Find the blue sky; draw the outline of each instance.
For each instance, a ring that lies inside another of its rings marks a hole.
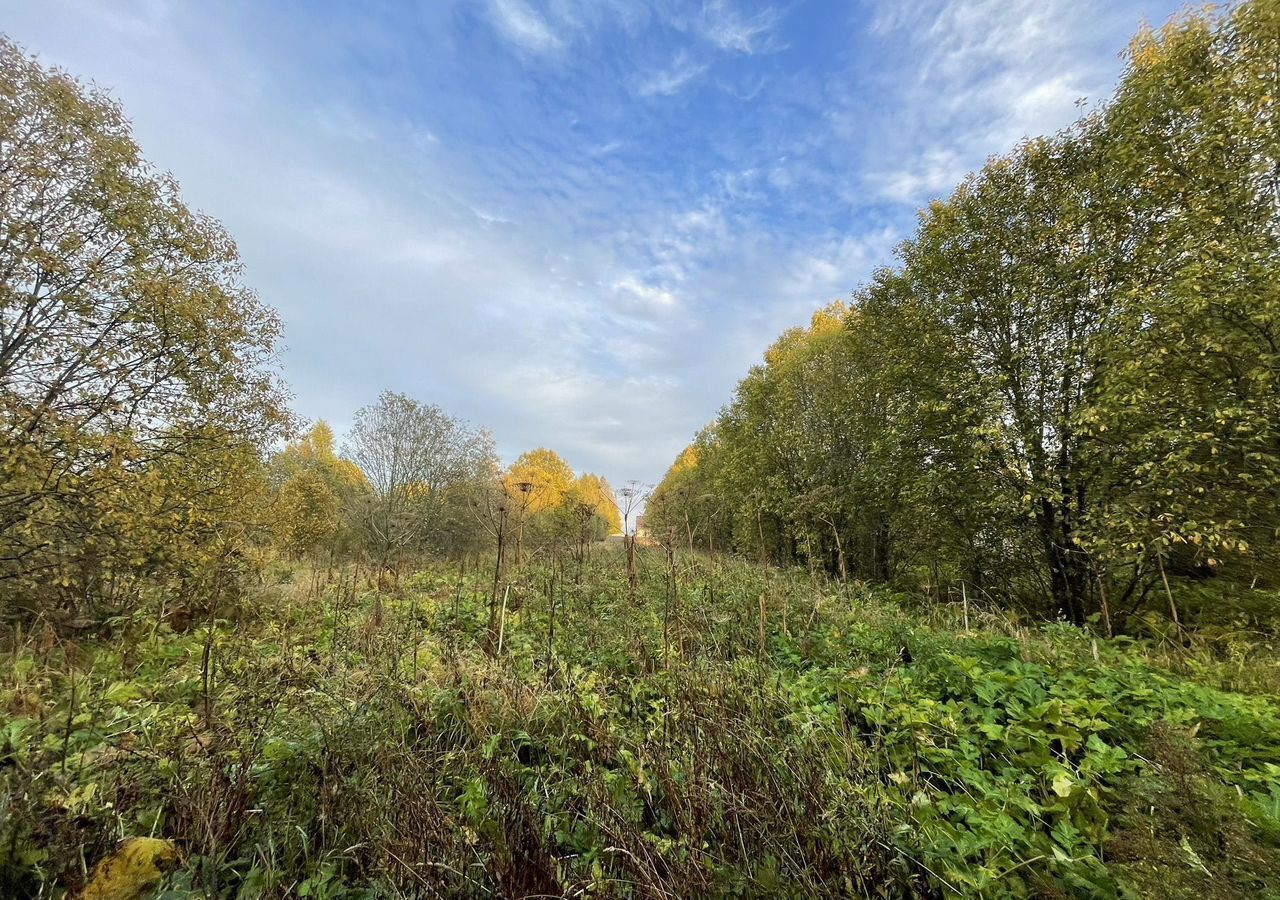
[[[248,281],[287,321],[283,368],[300,414],[345,428],[354,410],[388,387],[434,403],[493,432],[504,460],[539,445],[553,447],[578,469],[653,483],[774,337],[831,299],[847,297],[913,228],[917,208],[1023,137],[1056,130],[1075,118],[1077,101],[1105,99],[1121,70],[1120,52],[1143,21],[1162,22],[1178,5],[1160,0],[882,0],[802,2],[587,0],[490,0],[211,2],[188,0],[0,0],[0,28],[41,59],[108,88],[123,103],[148,158],[178,176],[188,203],[222,220],[239,243]]]

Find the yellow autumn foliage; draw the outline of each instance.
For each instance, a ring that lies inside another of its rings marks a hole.
[[[700,456],[700,450],[696,444],[689,444],[680,454],[672,465],[666,477],[670,477],[695,470],[699,464]]]
[[[95,868],[81,896],[81,900],[137,900],[178,865],[178,854],[175,845],[167,840],[145,837],[130,838],[122,843],[115,853],[101,861]]]
[[[337,455],[335,438],[331,427],[323,420],[317,420],[313,426],[299,438],[288,443],[277,459],[287,473],[291,474],[301,469],[318,471],[331,486],[340,493],[346,492],[365,493],[371,489],[367,476],[355,463]]]
[[[520,501],[526,505],[528,514],[532,515],[561,506],[574,480],[573,470],[557,453],[545,448],[538,448],[521,455],[512,465],[502,479],[507,494],[514,498],[524,498]],[[521,484],[530,485],[527,494],[519,489]]]
[[[851,313],[850,307],[842,301],[834,301],[813,313],[809,328],[793,327],[783,332],[779,337],[764,353],[764,360],[769,367],[785,366],[789,358],[804,354],[805,350],[826,339],[836,338],[845,331],[847,321]]]
[[[619,534],[622,530],[622,523],[620,514],[614,498],[614,493],[606,479],[593,473],[585,473],[572,484],[568,496],[571,501],[587,504],[605,524],[610,534]]]

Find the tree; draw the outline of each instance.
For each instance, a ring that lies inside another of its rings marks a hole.
[[[1031,140],[967,178],[948,199],[922,211],[918,232],[899,249],[899,268],[879,272],[850,308],[828,306],[804,329],[786,331],[742,381],[697,452],[680,458],[656,493],[651,514],[691,534],[723,508],[734,547],[783,562],[806,557],[840,573],[883,579],[926,568],[931,586],[957,578],[1023,598],[1050,597],[1055,613],[1079,625],[1100,605],[1107,582],[1119,582],[1121,598],[1141,597],[1170,564],[1201,576],[1234,564],[1276,560],[1280,526],[1280,148],[1275,109],[1280,90],[1280,6],[1255,0],[1220,13],[1191,13],[1137,39],[1115,100],[1056,136]]]
[[[648,506],[653,525],[678,530],[692,547],[699,532],[709,544],[716,538],[782,563],[802,559],[843,577],[888,578],[895,568],[898,517],[906,474],[901,446],[890,423],[896,396],[884,383],[884,348],[871,337],[862,312],[843,303],[833,303],[814,314],[808,327],[787,330],[766,352],[764,364],[753,368],[714,427],[675,462]]]
[[[360,515],[372,553],[383,568],[398,572],[402,554],[429,539],[433,527],[441,526],[450,489],[487,471],[493,455],[491,440],[486,432],[476,431],[432,405],[420,403],[402,394],[385,390],[376,403],[358,410],[343,453],[361,469],[371,488]]]
[[[621,523],[613,492],[604,477],[588,473],[577,478],[572,468],[559,454],[545,447],[522,453],[502,475],[502,486],[509,500],[507,506],[511,515],[517,562],[526,537],[536,545],[565,547],[576,544],[583,553],[584,542],[594,541],[621,530]]]
[[[290,551],[300,556],[314,552],[337,534],[341,524],[341,510],[338,497],[318,471],[302,470],[289,477],[281,487],[276,499],[276,516],[281,539]]]
[[[324,549],[329,551],[330,561],[355,554],[361,542],[362,515],[367,508],[371,487],[363,472],[354,463],[337,455],[333,431],[325,421],[319,420],[309,429],[272,456],[268,462],[267,475],[274,493],[273,505],[276,536],[288,551],[296,555],[314,554]]]
[[[592,536],[598,540],[613,534],[619,534],[622,530],[621,516],[614,498],[614,493],[608,482],[604,477],[591,473],[583,473],[570,487],[566,495],[567,502],[584,506],[590,512],[590,521],[596,524]]]
[[[1087,543],[1098,555],[1140,568],[1172,558],[1188,571],[1211,572],[1232,561],[1275,564],[1280,488],[1280,249],[1280,135],[1275,124],[1280,93],[1280,8],[1270,2],[1247,2],[1221,13],[1194,13],[1175,19],[1160,31],[1145,30],[1133,42],[1124,79],[1105,119],[1106,165],[1123,179],[1139,267],[1121,295],[1120,327],[1114,328],[1104,379],[1082,426],[1104,450],[1100,475],[1114,487],[1105,509],[1089,530]]]
[[[515,562],[520,562],[526,527],[530,528],[533,537],[541,542],[565,537],[571,527],[566,504],[574,478],[573,469],[556,453],[544,447],[522,453],[502,477],[502,484],[511,501],[509,505],[514,521],[515,531]]]
[[[529,485],[527,507],[529,515],[535,515],[545,510],[553,509],[562,503],[575,479],[573,469],[554,451],[544,448],[538,448],[521,454],[503,476],[503,482],[511,496],[517,496],[523,492],[520,485]]]
[[[858,349],[859,389],[875,401],[867,423],[868,448],[863,479],[889,518],[893,557],[898,572],[913,571],[926,575],[928,589],[939,592],[960,580],[981,588],[990,582],[1008,591],[1026,580],[1026,573],[1037,570],[1040,551],[1029,546],[1024,495],[989,477],[988,432],[994,413],[983,383],[974,377],[974,364],[947,325],[913,287],[909,271],[882,269],[867,288],[854,296],[858,317],[849,323]]]
[[[713,552],[730,548],[732,540],[730,528],[731,510],[719,487],[725,481],[718,472],[726,457],[712,425],[702,429],[691,444],[682,451],[653,492],[646,506],[646,521],[656,530],[681,534],[690,548],[701,547]]]
[[[1052,597],[1064,617],[1083,624],[1092,584],[1088,557],[1079,546],[1080,534],[1097,499],[1092,476],[1092,445],[1078,426],[1079,413],[1092,395],[1103,357],[1103,338],[1112,324],[1116,290],[1129,275],[1132,253],[1110,197],[1110,187],[1087,122],[1071,134],[1028,142],[1013,155],[995,160],[961,186],[947,203],[934,203],[923,217],[918,236],[904,247],[904,267],[916,296],[952,337],[960,354],[971,363],[970,383],[985,411],[983,460],[987,481],[1021,497],[1042,545]]]
[[[273,456],[271,463],[272,476],[278,483],[302,471],[315,471],[338,497],[370,491],[369,481],[357,465],[337,454],[334,434],[331,427],[322,419],[316,421],[311,427]]]
[[[102,92],[84,88],[65,74],[41,67],[9,41],[0,41],[0,372],[0,577],[29,596],[93,597],[97,584],[116,585],[144,569],[152,578],[187,577],[190,559],[175,560],[172,551],[200,523],[214,523],[261,447],[281,436],[290,423],[273,363],[280,321],[242,282],[236,247],[219,224],[184,207],[174,179],[155,172],[143,159],[121,109]],[[174,547],[132,543],[167,528]],[[161,518],[137,522],[137,517],[160,511]]]

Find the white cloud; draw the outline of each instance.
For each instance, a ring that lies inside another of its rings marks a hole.
[[[553,31],[542,17],[522,0],[490,0],[490,9],[493,22],[498,31],[507,39],[526,50],[542,53],[558,50],[562,44],[561,38]]]
[[[661,96],[671,96],[681,91],[687,84],[701,75],[708,69],[708,65],[696,61],[681,51],[670,65],[650,75],[639,84],[636,90],[637,94],[642,97]]]
[[[1115,51],[1104,42],[1137,26],[1131,10],[1097,0],[960,0],[942,5],[926,0],[878,0],[871,30],[885,44],[894,45],[909,64],[883,74],[883,103],[890,111],[864,134],[871,160],[863,185],[880,198],[914,205],[949,192],[966,172],[980,166],[989,155],[1009,151],[1021,138],[1057,131],[1078,116],[1077,101],[1107,95],[1116,72]],[[865,112],[856,98],[830,113],[839,131],[852,138],[867,127]]]
[[[713,0],[704,6],[702,32],[705,37],[722,50],[733,51],[749,55],[783,48],[772,39],[773,31],[780,19],[780,14],[775,8],[769,7],[752,16],[746,16],[723,0]]]
[[[633,276],[627,276],[613,284],[613,290],[624,295],[629,298],[633,298],[648,306],[660,308],[669,308],[676,305],[676,296],[670,291],[660,287],[644,283]]]
[[[878,187],[879,195],[886,199],[904,203],[917,204],[924,200],[948,196],[964,177],[967,171],[966,163],[952,150],[945,148],[934,148],[921,152],[909,168],[903,167],[883,172],[871,173],[867,179]]]

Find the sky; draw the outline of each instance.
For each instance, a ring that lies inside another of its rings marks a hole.
[[[286,328],[281,363],[298,414],[346,429],[355,410],[386,389],[401,391],[492,431],[504,462],[538,445],[555,449],[577,470],[603,473],[612,483],[657,482],[680,449],[730,400],[734,386],[777,335],[832,300],[846,298],[912,233],[918,208],[1024,137],[1054,132],[1109,95],[1122,68],[1121,52],[1144,20],[1159,24],[1179,6],[1163,0],[481,0],[98,0],[0,0],[0,30],[44,61],[107,89],[122,103],[148,160],[178,177],[187,204],[221,220],[239,245],[246,283],[283,316]]]

